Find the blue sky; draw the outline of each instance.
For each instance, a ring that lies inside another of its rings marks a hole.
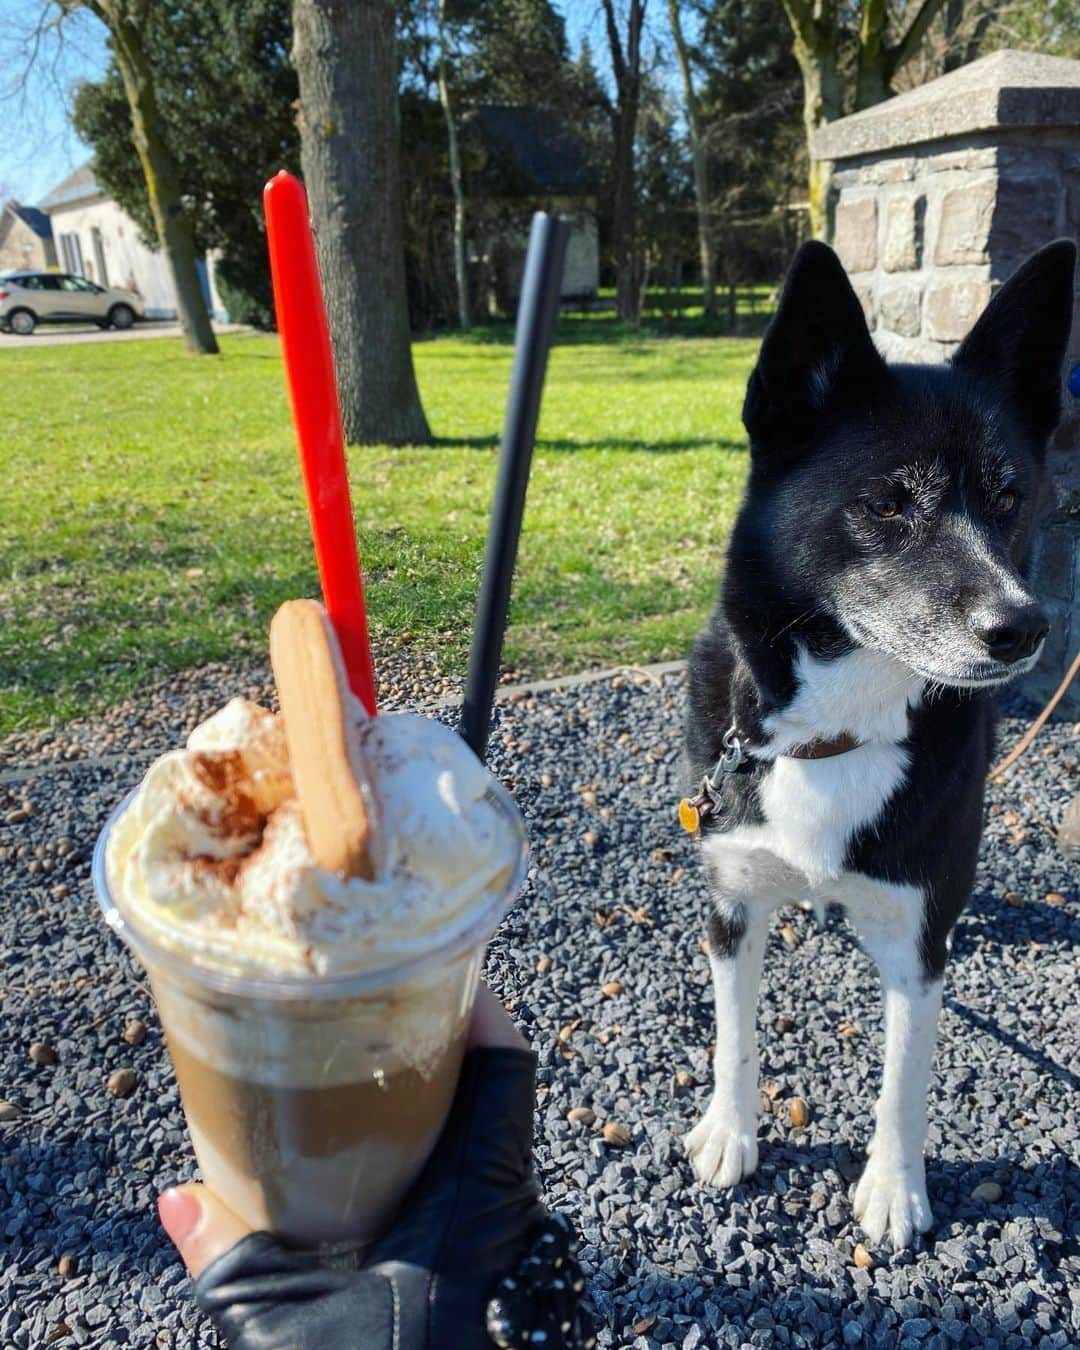
[[[89,157],[90,151],[78,139],[69,125],[69,105],[73,89],[83,80],[99,78],[109,61],[103,26],[89,13],[80,10],[65,18],[59,29],[53,23],[41,36],[33,63],[28,59],[42,14],[54,18],[58,10],[46,0],[0,0],[0,179],[0,198],[11,196],[27,204],[35,204],[48,190]],[[603,64],[605,42],[599,0],[555,0],[566,20],[571,49],[576,51],[583,35],[591,38],[596,58]],[[655,2],[649,9],[660,10]]]
[[[28,58],[35,45],[35,31],[43,15],[53,20],[58,11],[43,0],[0,0],[0,141],[0,193],[33,205],[54,185],[85,160],[90,153],[70,128],[68,117],[70,95],[80,80],[99,78],[109,60],[103,27],[90,14],[83,10],[66,17],[58,30],[54,23],[41,34],[33,62]]]

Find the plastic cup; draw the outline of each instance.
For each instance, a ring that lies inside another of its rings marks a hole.
[[[134,793],[114,811],[97,842],[93,862],[93,882],[105,920],[144,966],[157,1004],[202,1178],[230,1208],[255,1230],[267,1230],[294,1244],[363,1247],[381,1232],[431,1152],[454,1096],[486,943],[521,887],[526,872],[527,844],[520,812],[502,787],[494,783],[487,794],[515,843],[507,870],[477,895],[471,915],[423,955],[346,975],[236,974],[197,963],[138,927],[138,916],[118,909],[107,882],[105,858],[109,835]]]

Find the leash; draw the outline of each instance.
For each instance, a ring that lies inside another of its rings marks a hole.
[[[722,743],[724,748],[711,773],[707,772],[702,778],[697,795],[693,798],[682,798],[678,806],[678,818],[683,828],[690,833],[698,832],[703,821],[717,810],[720,788],[720,776],[725,773],[733,773],[740,767],[744,758],[741,741],[733,724],[725,734]]]
[[[749,761],[748,752],[744,752],[742,741],[734,723],[724,735],[722,752],[714,768],[703,776],[697,794],[692,798],[683,798],[678,805],[678,820],[687,833],[699,833],[703,821],[718,813],[722,776],[736,772]],[[829,758],[857,749],[862,743],[848,733],[843,733],[839,736],[826,740],[817,740],[795,747],[779,758],[810,760]]]
[[[1080,650],[1078,650],[1065,677],[1047,704],[1028,730],[1009,753],[987,776],[989,781],[994,781],[1020,757],[1033,741],[1068,689],[1072,681],[1080,670]]]

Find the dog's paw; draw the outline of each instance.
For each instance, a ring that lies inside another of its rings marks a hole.
[[[733,1186],[752,1174],[758,1163],[758,1150],[755,1121],[742,1119],[726,1105],[718,1108],[715,1100],[697,1126],[685,1136],[685,1146],[698,1179],[704,1184],[724,1188]]]
[[[854,1199],[854,1212],[864,1232],[873,1245],[889,1234],[895,1251],[909,1246],[915,1233],[924,1232],[932,1226],[933,1217],[925,1186],[925,1168],[922,1156],[908,1163],[891,1151],[879,1146],[871,1151],[866,1167],[856,1187]]]

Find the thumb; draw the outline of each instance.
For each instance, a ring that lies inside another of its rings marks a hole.
[[[178,1250],[193,1279],[197,1278],[205,1267],[253,1230],[229,1209],[204,1185],[190,1183],[169,1189],[158,1200],[158,1211],[163,1227]]]

